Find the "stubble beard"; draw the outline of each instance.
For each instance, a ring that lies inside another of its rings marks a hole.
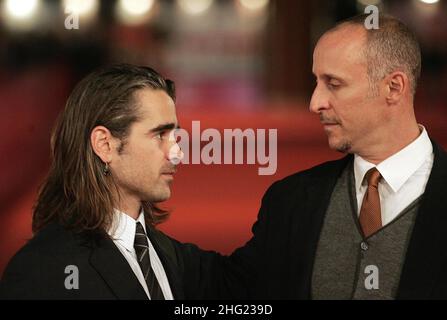
[[[337,151],[338,152],[346,154],[347,153],[352,153],[352,142],[348,140],[344,140],[334,143],[330,143],[329,141],[329,147],[332,149]]]
[[[350,153],[352,146],[351,142],[347,141],[345,141],[338,145],[336,148],[337,151],[343,153]]]

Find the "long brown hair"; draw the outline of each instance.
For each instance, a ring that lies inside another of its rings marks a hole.
[[[122,148],[129,132],[130,125],[139,119],[138,108],[134,100],[134,93],[141,88],[150,88],[165,91],[175,102],[175,88],[173,82],[164,78],[151,68],[120,64],[98,70],[85,77],[74,89],[57,121],[51,137],[51,148],[52,164],[47,177],[41,188],[33,213],[32,229],[34,234],[54,220],[66,227],[78,231],[107,231],[111,224],[115,200],[112,195],[117,193],[118,189],[111,174],[104,175],[104,164],[94,152],[90,142],[90,135],[95,126],[102,125],[109,129],[113,136],[120,139]],[[153,225],[162,222],[168,218],[169,213],[148,202],[142,203],[145,214],[146,222]]]

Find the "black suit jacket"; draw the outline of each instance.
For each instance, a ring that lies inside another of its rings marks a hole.
[[[51,223],[43,229],[22,248],[12,259],[8,265],[0,282],[0,299],[148,299],[144,291],[126,260],[109,236],[96,233],[86,233],[76,234],[67,230],[57,223]],[[203,269],[211,270],[213,261],[219,265],[220,256],[216,253],[199,250],[196,246],[189,244],[182,244],[170,238],[154,228],[148,227],[147,233],[164,267],[174,299],[199,299],[206,298],[207,293],[206,288],[211,286],[212,280],[206,277]],[[66,290],[65,281],[70,274],[65,272],[65,268],[69,265],[77,266],[79,273],[79,289]],[[219,276],[218,270],[214,269],[213,275]]]
[[[236,250],[230,258],[232,262],[246,276],[251,273],[251,279],[246,278],[251,284],[247,291],[238,291],[235,296],[266,299],[310,299],[312,271],[318,242],[324,219],[335,184],[342,171],[352,160],[352,154],[340,160],[325,163],[305,171],[297,173],[273,184],[264,195],[258,218],[252,229],[253,237],[245,246]],[[447,153],[434,143],[434,164],[426,187],[405,258],[397,295],[397,299],[447,299],[447,237],[447,194],[445,186],[447,182]]]

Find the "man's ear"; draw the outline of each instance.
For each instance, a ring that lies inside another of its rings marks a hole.
[[[402,98],[408,89],[409,85],[409,80],[407,76],[404,72],[399,71],[395,71],[386,77],[386,90],[387,88],[386,97],[386,101],[390,104],[395,104],[399,102]]]
[[[98,157],[105,163],[110,163],[112,159],[113,143],[113,137],[110,132],[106,127],[102,126],[96,126],[92,131],[90,136],[90,140],[93,150]]]

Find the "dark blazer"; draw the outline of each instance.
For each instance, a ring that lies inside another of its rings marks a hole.
[[[231,256],[233,263],[255,275],[247,292],[239,292],[242,296],[248,294],[250,298],[273,299],[310,299],[312,271],[319,237],[324,219],[335,184],[342,171],[354,156],[349,155],[339,160],[328,162],[302,172],[297,173],[273,184],[264,195],[258,218],[252,229],[253,237],[245,246],[238,249]],[[397,295],[397,299],[447,299],[447,194],[445,186],[447,182],[447,153],[434,143],[434,164],[426,187],[405,258]]]
[[[14,256],[8,265],[0,282],[0,299],[148,299],[144,291],[126,260],[110,238],[106,235],[82,233],[76,234],[67,230],[57,223],[51,223],[39,232]],[[216,261],[221,257],[214,253],[199,250],[196,246],[188,244],[181,244],[153,228],[148,227],[148,235],[164,267],[173,295],[175,299],[186,299],[185,293],[189,299],[197,299],[204,298],[205,280],[208,287],[211,279],[205,279],[200,270],[200,266],[211,269],[211,261]],[[64,272],[67,265],[76,265],[79,272],[79,289],[65,289],[65,279],[71,274]]]

